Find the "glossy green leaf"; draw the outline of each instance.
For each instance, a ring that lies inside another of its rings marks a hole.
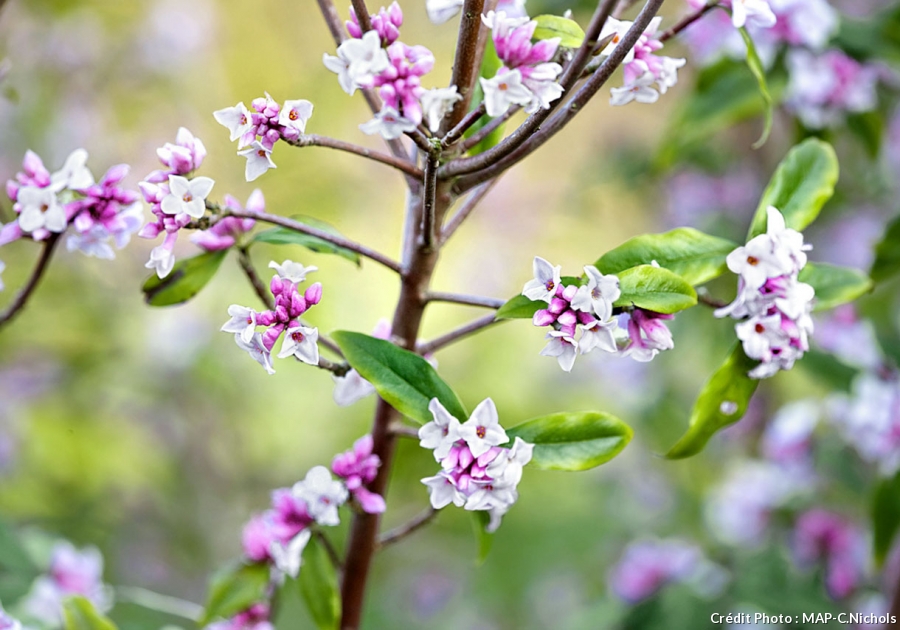
[[[492,547],[494,538],[494,534],[487,531],[487,527],[490,521],[490,516],[488,512],[484,511],[472,511],[472,520],[473,528],[478,546],[478,552],[476,560],[476,564],[481,565],[486,559]]]
[[[767,208],[772,205],[784,215],[786,227],[801,231],[815,220],[824,204],[831,198],[838,178],[839,168],[836,154],[830,145],[818,139],[810,138],[792,148],[779,165],[761,199],[749,233],[749,239],[765,232],[767,225]]]
[[[462,421],[469,416],[455,393],[440,377],[432,366],[421,356],[398,347],[390,342],[355,332],[339,331],[332,335],[350,365],[375,387],[381,397],[401,413],[423,425],[434,418],[427,408],[431,400],[436,397],[451,415]]]
[[[547,307],[547,303],[542,301],[534,301],[520,294],[512,298],[508,301],[497,311],[496,315],[497,319],[531,319],[538,310]]]
[[[228,618],[256,603],[264,600],[270,579],[270,570],[268,565],[264,563],[250,564],[238,563],[224,569],[213,576],[204,614],[198,625],[202,627],[219,618]]]
[[[227,254],[227,250],[212,252],[207,252],[191,258],[181,260],[176,262],[171,273],[162,279],[154,275],[147,279],[142,288],[147,303],[152,306],[166,306],[184,303],[198,294],[215,275]]]
[[[537,22],[537,26],[534,32],[533,39],[540,40],[544,40],[554,38],[560,38],[560,47],[569,48],[576,48],[580,47],[584,40],[585,34],[580,25],[573,20],[558,16],[552,15],[540,15],[532,19]]]
[[[633,433],[631,428],[616,417],[601,412],[563,412],[533,419],[508,429],[507,434],[511,441],[518,437],[535,445],[531,465],[541,469],[573,471],[587,470],[607,462],[620,453],[630,441]]]
[[[300,245],[314,252],[338,255],[361,266],[361,257],[357,253],[314,236],[298,232],[282,227],[276,227],[258,232],[254,235],[253,242],[280,245]],[[291,218],[303,224],[337,236],[342,236],[332,225],[312,217],[301,215],[296,215]]]
[[[884,562],[900,527],[900,472],[892,478],[882,480],[876,485],[871,504],[871,513],[873,532],[873,554],[876,562],[879,566]]]
[[[692,286],[680,276],[666,269],[649,265],[640,265],[617,273],[620,283],[621,296],[614,304],[618,306],[635,306],[660,313],[671,314],[691,307],[697,304],[697,296]]]
[[[303,553],[303,563],[297,579],[302,597],[316,625],[319,630],[335,630],[339,624],[341,610],[338,580],[335,568],[324,546],[317,538],[312,537]]]
[[[706,234],[693,228],[678,228],[662,234],[645,234],[633,238],[603,255],[594,265],[604,274],[616,274],[633,267],[655,261],[661,266],[679,275],[691,285],[702,284],[722,274],[726,270],[725,257],[738,246],[731,241]]]
[[[96,610],[93,604],[85,598],[80,596],[67,599],[64,603],[64,630],[116,630],[117,626],[108,618]]]
[[[827,310],[846,303],[854,301],[872,289],[873,283],[865,273],[856,269],[821,263],[809,263],[800,271],[799,280],[811,285],[815,290],[815,297],[814,310]]]
[[[900,272],[900,216],[889,224],[881,241],[875,247],[875,259],[870,271],[871,278],[876,282],[885,281]]]
[[[754,143],[753,148],[759,148],[764,144],[770,135],[773,119],[773,100],[769,91],[766,78],[765,70],[759,57],[754,43],[746,28],[742,28],[738,29],[745,44],[746,50],[746,63],[757,83],[758,89],[764,104],[764,129],[759,139]]]
[[[739,343],[725,362],[713,375],[704,387],[695,403],[691,416],[688,430],[667,454],[668,458],[676,459],[689,457],[701,451],[708,441],[715,433],[739,420],[745,413],[750,400],[760,381],[749,378],[746,374],[756,366],[757,362],[748,358]]]

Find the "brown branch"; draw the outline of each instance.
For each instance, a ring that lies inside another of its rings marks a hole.
[[[599,38],[603,28],[606,23],[617,0],[602,0],[598,5],[585,33],[585,39],[565,69],[559,82],[562,86],[565,93],[578,81],[582,72],[589,62],[596,47],[599,43]]]
[[[452,72],[451,85],[456,85],[458,92],[463,98],[456,102],[453,109],[448,116],[444,118],[439,133],[440,137],[446,135],[448,131],[458,125],[468,111],[470,106],[474,85],[479,73],[480,68],[476,65],[480,57],[480,53],[478,48],[479,34],[483,27],[481,17],[485,0],[465,0],[462,10],[456,54]]]
[[[521,110],[521,106],[516,105],[511,107],[503,114],[493,119],[462,143],[463,150],[467,151],[481,142],[498,128],[510,119],[510,118]]]
[[[318,367],[333,373],[336,377],[344,377],[352,368],[347,362],[336,363],[322,357],[320,357],[316,367]],[[325,339],[320,337],[318,341],[324,345]]]
[[[430,302],[443,302],[482,307],[497,310],[506,303],[506,300],[479,296],[458,294],[443,292],[428,292],[425,299]]]
[[[705,5],[699,9],[683,18],[660,36],[659,39],[661,42],[665,42],[678,34],[692,24],[702,18],[705,14],[718,6],[716,3]]]
[[[248,248],[244,246],[238,248],[238,261],[241,267],[258,297],[269,310],[274,310],[275,306],[273,298],[269,289],[258,275],[250,259]]]
[[[358,22],[363,33],[372,30],[372,26],[369,12],[366,5],[365,0],[351,0],[351,3],[357,18]]]
[[[714,298],[709,295],[705,290],[699,290],[697,293],[698,302],[702,304],[716,309],[726,307],[728,303]]]
[[[329,148],[353,154],[390,166],[418,179],[422,178],[424,172],[408,159],[392,156],[357,145],[325,136],[312,134],[300,136],[297,140],[288,142],[293,146],[298,147],[316,146]]]
[[[486,112],[486,107],[484,103],[480,103],[476,108],[472,110],[452,129],[441,139],[441,147],[447,148],[461,138],[465,132],[481,118]]]
[[[378,550],[382,550],[387,547],[400,541],[431,522],[437,515],[439,511],[430,507],[421,513],[408,522],[381,535],[378,540],[377,545]]]
[[[45,241],[41,254],[29,279],[8,307],[0,316],[0,328],[8,324],[22,311],[40,283],[54,254],[56,245],[61,238],[61,234],[51,234]]]
[[[334,4],[331,0],[317,0],[321,12],[328,28],[338,47],[348,36],[341,19]]]
[[[422,236],[424,248],[433,249],[436,238],[436,233],[435,208],[437,189],[437,181],[438,157],[435,153],[427,155],[426,160],[424,183],[422,221]]]
[[[416,348],[416,352],[421,355],[427,355],[437,351],[455,342],[491,326],[508,320],[496,319],[494,313],[477,319],[463,326],[430,341],[418,344]]]
[[[497,182],[500,178],[495,178],[485,183],[466,198],[461,207],[447,223],[443,229],[441,235],[441,242],[446,243],[469,216],[477,207],[482,200]]]

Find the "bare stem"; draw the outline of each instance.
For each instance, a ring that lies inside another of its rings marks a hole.
[[[392,435],[399,437],[403,437],[419,440],[418,430],[399,421],[391,422],[389,429]]]
[[[290,230],[313,236],[337,246],[352,251],[379,263],[397,273],[402,271],[399,263],[372,249],[354,241],[319,229],[282,216],[261,212],[241,211],[229,208],[220,208],[219,213],[220,218],[229,216],[253,219],[280,226]]]
[[[422,235],[424,247],[431,249],[434,245],[436,238],[436,230],[435,211],[437,180],[438,158],[437,154],[429,154],[426,159],[424,182],[423,207],[422,220]]]
[[[578,80],[583,70],[590,60],[594,50],[598,44],[600,35],[617,0],[602,0],[598,5],[585,33],[585,38],[582,44],[578,49],[563,73],[560,83],[566,93]]]
[[[481,17],[484,7],[484,0],[465,0],[462,10],[457,47],[452,76],[451,85],[457,85],[458,93],[463,97],[456,102],[452,111],[443,121],[439,135],[444,136],[451,129],[457,126],[469,110],[474,84],[480,70],[476,65],[480,58],[480,53],[478,48],[479,33],[483,27]]]
[[[699,290],[697,293],[698,302],[705,305],[715,309],[722,308],[728,304],[728,303],[714,298],[708,294],[705,290]]]
[[[475,109],[470,111],[461,121],[442,138],[441,143],[442,147],[446,148],[453,144],[462,137],[464,133],[482,117],[486,112],[485,104],[481,103]]]
[[[0,328],[6,325],[21,312],[36,289],[45,273],[54,253],[57,244],[60,238],[60,234],[52,234],[45,240],[41,254],[31,275],[25,286],[21,289],[7,309],[0,316]]]
[[[669,29],[662,34],[659,38],[660,42],[665,42],[678,34],[692,24],[697,21],[710,11],[718,6],[716,3],[705,5],[699,9],[683,18]]]
[[[331,0],[317,0],[319,7],[330,33],[335,41],[336,45],[340,45],[348,36],[346,31],[334,4]]]
[[[319,529],[315,529],[314,534],[326,551],[329,558],[335,569],[342,572],[343,566],[339,556],[329,538]]]
[[[408,522],[381,535],[378,540],[378,549],[381,550],[395,543],[400,541],[431,522],[437,515],[439,511],[430,507],[421,513]]]
[[[442,243],[446,243],[453,235],[456,231],[475,209],[482,200],[497,182],[499,178],[495,178],[483,184],[466,198],[461,207],[447,223],[443,229],[441,235],[441,239]]]
[[[324,136],[316,135],[304,135],[295,141],[289,143],[294,146],[301,147],[314,146],[325,147],[354,154],[395,168],[410,176],[421,179],[423,175],[422,170],[406,158],[400,158],[347,142]]]
[[[369,12],[366,5],[365,0],[351,0],[351,3],[362,31],[364,33],[372,30],[372,26]]]
[[[485,297],[472,295],[458,294],[443,292],[429,292],[426,296],[426,300],[430,302],[443,302],[482,307],[496,310],[505,304],[506,300]]]
[[[466,151],[477,145],[517,113],[521,110],[521,106],[516,105],[511,107],[503,114],[494,118],[483,127],[463,142],[461,146]]]
[[[328,360],[320,356],[317,366],[318,367],[333,373],[336,377],[343,377],[352,369],[347,362],[336,363]],[[320,342],[324,341],[320,337]]]
[[[238,247],[238,261],[255,292],[268,309],[274,310],[275,306],[273,298],[268,288],[259,276],[250,259],[249,252],[246,247]]]
[[[493,313],[482,317],[430,341],[418,344],[415,351],[421,355],[430,354],[466,337],[476,333],[490,326],[506,321],[507,320],[497,319]]]
[[[117,601],[131,602],[144,608],[194,621],[199,620],[203,615],[204,607],[196,603],[161,594],[139,587],[120,586],[115,588],[115,593]]]

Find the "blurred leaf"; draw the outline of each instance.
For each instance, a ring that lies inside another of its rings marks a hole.
[[[873,286],[872,282],[864,272],[853,268],[837,266],[824,263],[809,263],[799,272],[799,280],[814,286],[816,297],[814,310],[827,310],[855,300],[871,290]]]
[[[485,46],[480,75],[485,78],[493,78],[503,65],[496,52],[493,39],[489,37]],[[501,125],[468,151],[468,155],[476,155],[484,152],[497,145],[504,137],[505,124]],[[488,124],[494,118],[484,115],[464,133],[464,138],[469,138]],[[484,93],[480,81],[476,81],[470,108],[475,109],[484,101]]]
[[[893,478],[880,480],[876,486],[873,496],[870,510],[873,529],[873,552],[876,563],[881,566],[887,557],[900,525],[900,473],[896,473]]]
[[[614,304],[618,306],[634,306],[659,313],[670,314],[689,308],[697,304],[697,296],[692,286],[680,276],[667,269],[646,265],[640,265],[623,271],[617,274],[620,282],[621,296]]]
[[[877,158],[880,152],[885,129],[885,124],[884,115],[879,111],[870,111],[848,115],[846,120],[848,128],[862,143],[870,157],[874,159]]]
[[[337,574],[325,548],[317,538],[313,535],[303,553],[304,557],[303,564],[297,579],[302,597],[316,625],[319,630],[332,630],[338,628],[341,608]]]
[[[264,563],[248,564],[238,563],[224,569],[216,574],[212,579],[205,612],[198,624],[201,628],[217,618],[228,618],[256,603],[264,600],[270,579],[270,570],[268,565]]]
[[[793,147],[779,165],[764,193],[751,226],[748,239],[766,232],[767,222],[767,208],[772,205],[784,215],[786,227],[801,231],[815,220],[823,206],[832,196],[839,172],[837,156],[830,145],[818,139],[810,138]]]
[[[489,533],[486,529],[490,522],[490,516],[488,512],[479,510],[480,511],[472,511],[472,521],[474,531],[478,545],[478,553],[476,561],[476,565],[481,565],[486,559],[490,551],[493,544],[494,537],[493,533]]]
[[[862,60],[875,59],[885,61],[900,62],[900,7],[893,6],[865,20],[858,20],[850,19],[845,16],[841,16],[839,32],[832,43],[854,57]]]
[[[207,252],[194,257],[178,261],[169,275],[162,279],[154,275],[147,279],[142,288],[147,303],[152,306],[167,306],[183,303],[189,300],[199,293],[213,277],[227,254],[227,250],[212,252]]]
[[[40,571],[26,551],[22,543],[10,525],[4,521],[0,520],[0,567],[9,572],[36,578]]]
[[[757,83],[759,92],[764,103],[764,116],[765,120],[763,132],[758,140],[753,144],[753,148],[759,148],[765,143],[770,134],[773,120],[773,100],[768,89],[765,72],[754,43],[746,28],[742,27],[739,30],[746,47],[746,63]]]
[[[731,241],[706,234],[693,228],[678,228],[662,234],[646,234],[635,237],[603,255],[594,265],[604,274],[615,274],[633,267],[655,261],[661,266],[677,274],[692,285],[702,284],[720,275],[726,270],[725,261],[726,256],[739,246]]]
[[[552,15],[540,15],[532,19],[537,22],[537,27],[534,32],[533,39],[542,40],[554,38],[560,38],[560,47],[569,48],[576,48],[580,47],[584,40],[585,34],[579,24],[572,20],[563,17]]]
[[[562,412],[530,420],[506,430],[510,440],[519,437],[535,446],[530,464],[538,468],[550,470],[579,471],[590,469],[609,461],[621,452],[630,441],[633,434],[632,429],[619,419],[608,414],[596,412]]]
[[[540,300],[534,301],[521,294],[512,298],[508,301],[497,311],[496,315],[497,319],[514,319],[518,318],[531,319],[537,311],[548,306],[546,302]]]
[[[382,398],[401,413],[422,424],[432,421],[433,417],[428,408],[431,399],[437,398],[451,415],[464,422],[468,414],[457,396],[425,359],[414,353],[398,347],[390,342],[359,333],[338,330],[331,336],[341,349],[347,361],[364,378],[374,386]]]
[[[116,630],[117,626],[110,620],[96,610],[91,602],[85,598],[80,596],[67,599],[64,603],[64,617],[65,621],[64,626],[64,630]]]
[[[713,375],[703,388],[694,406],[691,416],[688,430],[676,444],[671,448],[666,457],[673,459],[685,458],[699,453],[711,437],[720,430],[738,421],[745,413],[750,400],[759,383],[758,379],[752,379],[746,374],[757,365],[757,361],[747,358],[740,344],[737,344],[726,361]],[[729,409],[734,404],[734,410]]]
[[[361,258],[357,253],[311,235],[301,233],[282,227],[276,227],[258,232],[254,236],[252,242],[279,245],[299,245],[317,253],[334,254],[349,260],[359,266],[361,265]],[[333,226],[316,218],[303,215],[295,215],[291,218],[303,224],[337,236],[343,236]]]
[[[876,282],[881,282],[890,278],[900,272],[900,217],[896,217],[888,226],[882,239],[875,247],[875,260],[870,271],[871,278]]]

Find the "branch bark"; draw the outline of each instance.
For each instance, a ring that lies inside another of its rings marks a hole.
[[[315,146],[329,148],[357,155],[386,165],[401,171],[406,174],[417,179],[422,178],[424,172],[409,160],[389,155],[347,142],[324,136],[312,134],[302,136],[295,141],[289,142],[292,146],[299,147]]]
[[[458,92],[462,97],[455,105],[450,114],[442,120],[442,125],[438,135],[443,137],[463,119],[470,106],[474,83],[478,75],[479,69],[476,64],[480,58],[480,54],[478,44],[480,31],[483,27],[481,20],[485,0],[465,0],[462,10],[456,55],[454,63],[451,84],[457,86]]]
[[[52,233],[44,242],[44,247],[33,271],[25,286],[21,289],[7,309],[0,316],[0,329],[11,322],[24,308],[43,278],[61,235]]]
[[[458,294],[443,292],[429,292],[425,298],[430,302],[443,302],[482,307],[496,310],[505,304],[505,300],[480,296]]]
[[[381,535],[378,540],[378,546],[379,550],[400,541],[431,522],[437,515],[439,511],[430,507],[412,519],[408,522]]]
[[[463,326],[430,341],[421,343],[417,345],[416,350],[418,354],[425,355],[430,354],[462,339],[478,332],[488,327],[508,320],[496,319],[495,314],[490,314],[477,319]]]

